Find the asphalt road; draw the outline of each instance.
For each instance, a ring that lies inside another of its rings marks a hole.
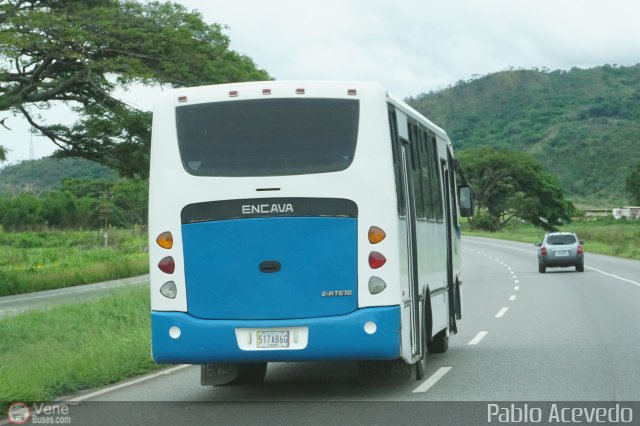
[[[199,385],[199,367],[182,365],[116,385],[71,396],[74,424],[84,424],[82,419],[92,419],[92,424],[111,424],[96,422],[103,410],[109,412],[109,419],[124,424],[144,424],[179,419],[185,423],[234,424],[487,424],[487,401],[510,401],[518,407],[551,401],[616,401],[624,404],[629,401],[640,401],[640,262],[590,254],[586,245],[585,273],[578,273],[572,268],[548,269],[545,275],[537,271],[536,248],[532,245],[469,237],[463,239],[463,319],[459,324],[459,333],[451,338],[448,353],[430,356],[426,380],[419,382],[361,384],[357,381],[356,366],[351,363],[286,363],[269,365],[265,383],[259,386],[203,387]],[[634,421],[640,421],[640,407],[635,404]],[[100,403],[94,401],[139,401],[135,403]],[[444,403],[447,401],[478,401],[474,403]]]
[[[104,282],[30,293],[11,296],[0,297],[0,319],[7,316],[30,310],[38,309],[80,301],[87,300],[105,295],[117,288],[129,285],[140,285],[149,283],[149,274],[139,276]]]

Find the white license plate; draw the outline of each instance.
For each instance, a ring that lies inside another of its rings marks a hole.
[[[257,331],[257,348],[288,348],[290,340],[289,337],[289,331]]]
[[[565,257],[569,256],[569,251],[565,250],[561,250],[563,251],[556,251],[555,254],[558,257]]]

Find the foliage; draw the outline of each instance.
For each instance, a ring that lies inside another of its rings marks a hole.
[[[114,89],[128,89],[132,84],[188,86],[250,80],[266,80],[270,75],[256,67],[252,60],[229,49],[229,40],[220,24],[206,24],[198,12],[191,12],[179,4],[152,2],[139,3],[133,0],[12,0],[0,0],[0,111],[7,110],[24,115],[31,125],[59,147],[58,155],[84,157],[112,167],[125,177],[147,177],[148,171],[151,113],[137,110],[114,97]],[[47,124],[39,117],[38,111],[63,102],[79,113],[81,119],[73,125]]]
[[[627,190],[632,198],[632,202],[637,203],[635,204],[640,204],[640,161],[634,169],[633,168],[627,177],[626,185],[627,183]]]
[[[566,71],[511,70],[488,75],[474,80],[459,83],[444,90],[420,95],[407,101],[413,106],[447,131],[457,150],[485,146],[511,149],[529,153],[544,165],[546,170],[554,174],[571,198],[589,206],[608,206],[626,203],[625,180],[631,167],[640,161],[639,139],[640,131],[640,66],[621,67],[607,65],[591,69],[574,69]]]
[[[38,160],[23,161],[17,164],[4,167],[0,171],[0,195],[15,194],[26,192],[39,193],[55,189],[61,189],[63,180],[68,179],[79,179],[109,181],[113,181],[118,178],[117,174],[108,167],[80,158],[65,158],[61,159],[49,158],[43,158]]]
[[[483,147],[461,151],[458,158],[473,189],[477,205],[477,214],[474,224],[484,229],[495,230],[502,228],[512,220],[522,219],[548,230],[553,230],[561,222],[569,221],[574,211],[573,205],[565,199],[565,193],[554,176],[544,171],[542,165],[529,155],[517,151],[499,150],[488,147]]]
[[[102,226],[130,227],[147,224],[148,184],[146,180],[124,180],[113,181],[68,179],[63,182],[61,189],[42,193],[27,192],[16,195],[0,196],[0,225],[8,231],[27,230],[51,227],[61,229],[96,229]]]
[[[148,272],[147,233],[141,227],[128,230],[109,229],[109,247],[104,247],[103,235],[96,231],[78,231],[0,232],[0,296],[25,293],[123,278],[144,274]]]
[[[34,311],[3,319],[0,333],[0,413],[9,401],[46,401],[84,389],[101,386],[159,368],[150,358],[149,313],[149,293],[146,286],[139,287],[117,289],[111,294],[96,300],[62,306],[43,311]]]

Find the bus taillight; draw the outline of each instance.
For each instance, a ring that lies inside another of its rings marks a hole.
[[[381,293],[386,287],[386,285],[385,281],[380,278],[376,276],[372,276],[369,281],[368,286],[369,292],[373,295]]]
[[[168,274],[172,274],[175,270],[175,263],[174,259],[170,256],[163,258],[158,264],[159,269],[163,272],[167,273]]]
[[[162,285],[160,289],[160,293],[167,298],[171,299],[175,299],[177,294],[177,287],[174,281],[169,281]]]
[[[372,251],[369,255],[368,261],[371,268],[373,269],[377,269],[381,267],[386,263],[386,259],[385,256],[378,252]]]
[[[382,241],[386,236],[386,234],[382,229],[375,226],[371,226],[368,232],[368,239],[371,244],[376,244]]]
[[[173,246],[173,238],[171,232],[166,231],[168,232],[164,232],[157,237],[156,241],[159,246],[166,249],[171,249]]]

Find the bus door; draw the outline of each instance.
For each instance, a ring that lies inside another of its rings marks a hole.
[[[417,241],[416,222],[415,193],[412,175],[412,167],[413,161],[418,161],[413,159],[409,141],[401,138],[400,150],[401,162],[401,186],[400,191],[402,191],[405,204],[404,209],[406,213],[405,223],[406,227],[407,272],[409,284],[409,299],[404,303],[410,303],[411,319],[411,339],[412,355],[415,357],[420,355],[421,348],[420,319],[420,300],[418,280]]]
[[[442,170],[442,185],[444,193],[445,215],[446,242],[447,252],[447,286],[449,326],[450,331],[457,332],[457,328],[455,318],[456,307],[455,306],[453,270],[453,240],[452,242],[453,235],[452,228],[454,224],[453,214],[451,206],[451,202],[454,194],[451,194],[452,185],[450,183],[451,178],[448,163],[443,160],[441,164]]]

